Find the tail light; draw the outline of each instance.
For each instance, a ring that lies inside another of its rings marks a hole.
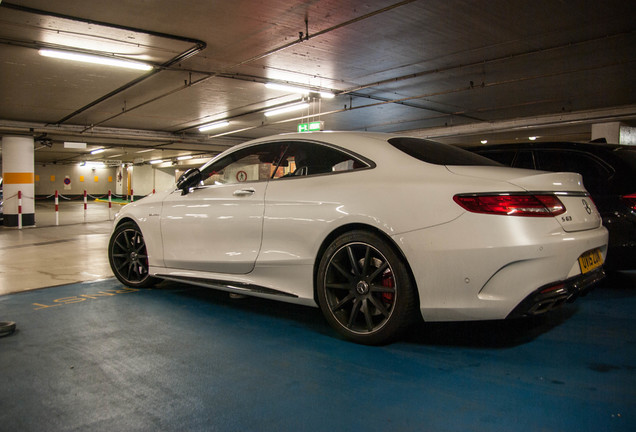
[[[545,194],[462,194],[453,197],[454,201],[466,210],[475,213],[502,215],[540,217],[552,217],[565,213],[566,209],[562,202],[555,195]]]
[[[635,194],[631,194],[627,195],[621,197],[622,199],[632,211],[636,211],[636,192]]]

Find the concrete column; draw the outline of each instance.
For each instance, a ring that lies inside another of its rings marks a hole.
[[[612,123],[592,124],[591,135],[592,140],[600,139],[601,138],[605,138],[608,144],[620,144],[620,122],[610,122]]]
[[[626,125],[622,125],[620,129],[620,138],[619,143],[625,145],[636,145],[636,127],[631,127]]]
[[[18,226],[18,220],[19,206],[18,193],[20,190],[22,198],[21,202],[22,226],[30,226],[35,225],[34,200],[34,137],[18,136],[3,136],[2,141],[2,162],[4,222],[4,226]]]

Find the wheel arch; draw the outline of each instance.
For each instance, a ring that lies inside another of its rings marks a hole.
[[[359,230],[370,232],[375,234],[381,237],[388,242],[405,264],[411,279],[412,286],[417,290],[417,284],[411,266],[402,250],[396,242],[391,237],[381,230],[371,225],[360,223],[350,223],[339,227],[335,229],[325,237],[315,257],[313,271],[313,294],[315,302],[318,304],[316,279],[320,262],[325,251],[334,240],[341,235],[348,232]],[[419,295],[416,294],[417,306],[419,310]]]
[[[139,227],[139,225],[133,218],[126,216],[124,217],[123,217],[116,222],[113,228],[115,229],[116,228],[123,224],[128,222],[132,222],[133,223]]]

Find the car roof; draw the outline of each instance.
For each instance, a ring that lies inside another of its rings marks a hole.
[[[558,142],[537,142],[490,144],[471,146],[465,148],[472,151],[476,151],[482,149],[557,149],[578,149],[593,152],[602,152],[613,151],[619,149],[631,150],[636,151],[636,147],[625,145],[588,142],[584,143],[578,142]]]
[[[561,150],[578,150],[588,152],[602,158],[608,163],[612,162],[610,158],[617,157],[630,165],[632,169],[636,169],[635,160],[636,156],[636,146],[590,142],[585,143],[575,142],[527,142],[525,143],[517,143],[484,145],[464,147],[468,151],[479,152],[485,150],[508,150],[512,149],[517,150]],[[628,157],[622,157],[626,153],[631,155]]]
[[[364,157],[375,159],[387,156],[387,150],[391,153],[399,156],[404,157],[405,155],[388,144],[388,140],[391,138],[404,136],[404,134],[392,134],[376,132],[331,131],[319,131],[317,132],[287,133],[268,136],[247,141],[241,144],[236,145],[224,153],[248,146],[275,141],[313,141],[332,145],[340,147],[358,154]]]

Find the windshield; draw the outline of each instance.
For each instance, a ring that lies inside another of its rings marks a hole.
[[[499,163],[487,158],[454,146],[418,138],[406,137],[390,138],[388,142],[396,148],[413,157],[422,161],[433,164],[442,165],[497,166],[502,166]]]

